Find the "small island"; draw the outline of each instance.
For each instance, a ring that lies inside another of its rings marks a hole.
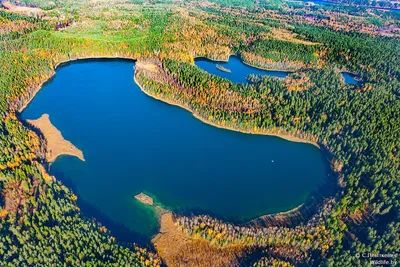
[[[154,205],[154,201],[153,198],[146,194],[142,192],[138,194],[133,197],[143,204],[148,205],[154,207],[156,213],[158,217],[160,217],[165,214],[168,213],[170,213],[170,211],[158,205]]]
[[[69,155],[78,157],[80,160],[84,161],[83,152],[75,146],[69,141],[64,138],[61,133],[51,122],[48,114],[43,114],[41,117],[35,120],[27,120],[27,122],[36,128],[40,130],[44,137],[47,143],[46,146],[46,160],[49,162],[55,162],[56,158],[62,155]]]
[[[217,69],[224,72],[231,73],[231,70],[226,68],[221,65],[217,64],[216,67]]]
[[[144,204],[148,205],[153,206],[154,202],[152,197],[149,196],[142,192],[134,196],[136,199]]]

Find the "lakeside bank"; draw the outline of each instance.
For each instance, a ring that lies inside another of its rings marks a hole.
[[[84,157],[83,152],[74,145],[69,141],[64,138],[62,134],[51,122],[48,114],[43,114],[41,117],[35,120],[26,120],[28,123],[40,131],[43,135],[46,141],[46,148],[45,146],[46,154],[46,162],[50,163],[54,162],[59,156],[64,155],[76,156],[78,158],[83,161],[85,161]]]
[[[288,133],[284,133],[279,131],[275,133],[269,130],[264,129],[260,129],[260,131],[255,131],[251,129],[243,129],[229,125],[224,125],[218,124],[206,118],[185,104],[180,103],[174,100],[163,98],[159,96],[153,94],[144,88],[142,84],[141,85],[137,78],[137,73],[135,70],[134,79],[135,83],[136,83],[143,93],[155,99],[166,103],[175,106],[177,106],[186,110],[192,114],[195,118],[201,121],[206,124],[219,128],[243,133],[247,134],[251,134],[271,136],[282,138],[282,139],[294,142],[310,144],[320,149],[320,145],[314,141],[305,139]],[[136,62],[136,67],[141,67],[140,62]]]
[[[168,100],[162,99],[161,98],[157,100],[159,100],[163,102],[165,102],[169,104],[179,106],[184,109],[192,113],[194,117],[195,117],[200,120],[204,123],[211,125],[215,127],[244,133],[248,134],[267,135],[280,137],[287,140],[297,142],[306,143],[310,143],[308,142],[307,142],[302,139],[298,138],[298,140],[294,139],[290,139],[290,138],[294,138],[289,136],[288,138],[283,137],[282,134],[262,133],[251,131],[251,129],[248,131],[239,130],[234,128],[230,128],[226,126],[220,125],[217,124],[209,121],[203,117],[199,114],[197,114],[191,110],[191,109],[178,104]],[[153,98],[158,98],[155,96],[149,95],[147,91],[145,91],[137,81],[136,76],[136,72],[134,77],[134,79],[139,88],[147,95]],[[82,60],[90,59],[91,58],[86,58]],[[314,144],[318,147],[319,147],[318,144]],[[61,63],[56,66],[63,64]],[[120,58],[115,58],[118,59]]]

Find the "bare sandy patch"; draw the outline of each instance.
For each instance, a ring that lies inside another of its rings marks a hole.
[[[153,198],[149,196],[142,192],[141,193],[134,196],[135,198],[136,199],[144,204],[152,206],[154,203],[154,202]]]
[[[137,70],[142,69],[140,70],[145,70],[153,72],[159,72],[159,67],[154,63],[139,61],[137,63],[136,61],[135,69]]]
[[[43,114],[39,119],[35,120],[27,120],[28,123],[32,125],[36,128],[40,130],[45,138],[47,143],[46,148],[46,160],[49,162],[55,162],[56,158],[62,155],[69,155],[78,157],[80,160],[84,161],[83,152],[80,150],[69,141],[64,138],[61,133],[51,122],[48,114]]]

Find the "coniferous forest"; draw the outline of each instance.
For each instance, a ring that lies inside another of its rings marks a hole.
[[[57,1],[26,0],[0,2],[0,266],[209,266],[203,259],[212,258],[214,266],[374,266],[373,260],[400,261],[397,257],[362,257],[368,254],[397,255],[400,242],[400,19],[390,1],[333,1],[345,5],[314,5],[276,0],[254,1],[215,0],[193,1],[102,0],[98,1],[63,0]],[[165,242],[138,246],[135,241],[121,243],[103,223],[81,212],[76,192],[48,173],[48,163],[45,159],[46,142],[42,135],[20,119],[20,112],[46,81],[53,77],[58,65],[74,60],[91,58],[122,58],[136,60],[135,80],[144,92],[156,98],[186,108],[200,119],[216,126],[254,134],[270,134],[294,137],[318,145],[328,160],[333,174],[334,193],[317,199],[308,215],[297,214],[294,222],[275,223],[282,218],[275,217],[262,223],[237,225],[206,214],[172,214],[174,236],[165,235]],[[238,84],[203,71],[194,64],[195,58],[204,57],[214,60],[227,60],[230,55],[237,55],[244,63],[264,69],[291,72],[286,78],[249,75],[247,84]],[[345,84],[341,72],[355,73],[358,84]],[[178,235],[186,248],[170,252],[167,248],[178,244]]]

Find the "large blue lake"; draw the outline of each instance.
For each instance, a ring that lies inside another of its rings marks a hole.
[[[329,168],[320,150],[312,145],[292,142],[275,137],[244,134],[216,128],[203,123],[181,108],[169,105],[145,95],[133,81],[134,62],[121,60],[95,60],[91,61],[79,61],[58,68],[55,77],[45,85],[21,115],[23,119],[36,119],[46,112],[52,122],[62,133],[64,137],[83,151],[86,162],[70,156],[61,156],[50,167],[50,172],[72,189],[78,196],[79,205],[86,216],[95,217],[120,238],[130,240],[150,237],[158,231],[157,217],[153,209],[135,200],[133,195],[144,192],[152,196],[165,208],[173,210],[187,210],[212,214],[218,217],[237,222],[245,221],[264,214],[289,210],[304,202],[310,194],[326,181]]]

